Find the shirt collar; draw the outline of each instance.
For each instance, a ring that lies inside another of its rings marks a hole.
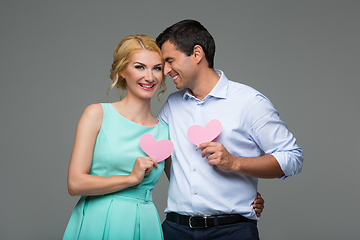
[[[218,82],[208,95],[203,99],[203,101],[207,99],[211,96],[217,98],[226,98],[226,94],[228,86],[229,81],[222,70],[215,69],[215,71],[220,78]],[[194,98],[194,97],[189,89],[184,90],[183,99],[186,100],[189,98]]]

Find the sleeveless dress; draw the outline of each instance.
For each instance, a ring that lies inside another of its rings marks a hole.
[[[163,235],[160,221],[157,210],[152,201],[152,189],[158,181],[164,168],[164,161],[162,161],[157,168],[153,168],[152,172],[146,175],[141,183],[132,187],[109,194],[94,196],[82,196],[79,200],[71,216],[62,240],[77,239],[81,240],[118,239],[127,239],[152,240],[163,239]],[[169,135],[168,126],[161,121],[154,127],[148,127],[137,124],[127,119],[118,113],[111,103],[101,103],[104,111],[102,124],[95,143],[90,174],[98,176],[129,175],[132,170],[137,157],[140,156],[147,156],[142,150],[139,145],[139,141],[141,136],[146,133],[152,134],[157,140],[168,139]]]

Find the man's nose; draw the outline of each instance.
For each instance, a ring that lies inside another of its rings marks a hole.
[[[169,64],[170,63],[166,63],[165,61],[164,71],[164,75],[169,75],[170,71],[172,70]]]

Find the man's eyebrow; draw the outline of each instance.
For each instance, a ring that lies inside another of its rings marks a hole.
[[[174,59],[172,57],[169,57],[165,58],[164,62],[165,60],[165,62],[169,62],[169,61]]]

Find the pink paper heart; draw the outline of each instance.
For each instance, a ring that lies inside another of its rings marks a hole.
[[[189,140],[197,146],[202,143],[206,142],[210,142],[216,138],[220,133],[222,129],[222,126],[220,121],[216,119],[213,119],[207,123],[205,127],[203,127],[199,125],[194,125],[189,128],[187,132],[187,133]]]
[[[154,136],[149,133],[146,133],[140,137],[140,146],[145,153],[149,156],[155,159],[159,162],[164,160],[168,157],[170,156],[173,151],[174,147],[173,143],[170,140],[166,139],[158,141],[156,140]]]

